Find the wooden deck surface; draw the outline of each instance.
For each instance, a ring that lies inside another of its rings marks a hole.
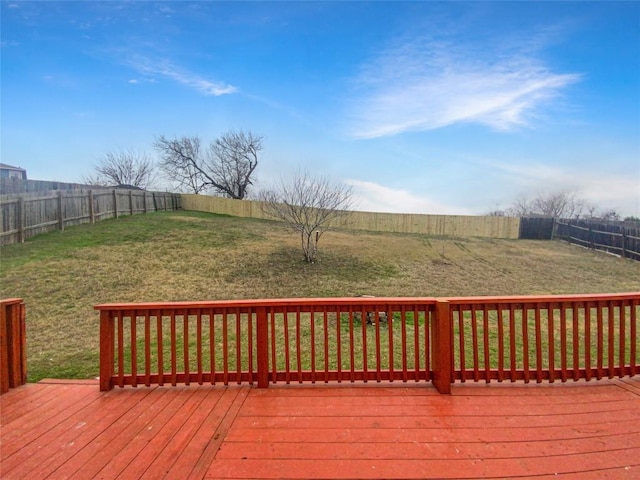
[[[1,396],[0,471],[1,479],[115,479],[205,479],[248,479],[437,478],[466,479],[485,478],[640,479],[640,376],[629,379],[546,385],[454,385],[452,395],[439,395],[431,385],[357,386],[327,385],[276,387],[262,390],[245,386],[138,387],[99,392],[97,382],[44,382],[21,386]]]

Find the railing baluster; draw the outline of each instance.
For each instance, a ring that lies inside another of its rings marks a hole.
[[[619,311],[619,373],[619,377],[624,377],[626,350],[626,311],[625,304],[621,303],[618,307]]]
[[[198,310],[196,317],[196,354],[197,358],[196,362],[197,374],[197,383],[202,386],[203,383],[203,366],[202,359],[203,355],[202,346],[202,311]]]
[[[340,308],[336,310],[336,346],[337,368],[338,382],[341,383],[342,379],[342,344],[341,335],[342,311]]]
[[[157,346],[158,356],[157,360],[158,364],[158,384],[163,387],[164,384],[164,371],[163,338],[163,323],[162,325],[164,312],[159,309],[156,321],[157,329]]]
[[[563,302],[560,307],[560,332],[561,354],[561,381],[566,383],[567,379],[567,328],[566,324],[567,320],[566,315],[566,304]]]
[[[236,378],[236,382],[239,386],[242,382],[241,375],[242,377],[242,351],[241,342],[242,338],[241,331],[241,318],[240,309],[236,309]]]
[[[472,339],[473,365],[473,378],[475,382],[478,382],[480,378],[479,375],[479,341],[477,327],[477,315],[478,313],[475,305],[472,305],[471,310],[471,317]]]
[[[465,347],[465,335],[464,314],[464,310],[461,305],[457,310],[458,319],[459,335],[459,356],[460,366],[461,380],[463,383],[466,382],[466,370]]]
[[[490,375],[491,366],[490,363],[490,355],[489,332],[489,311],[488,306],[489,305],[485,304],[482,311],[483,315],[483,338],[484,360],[484,367],[485,382],[489,384],[491,380]]]
[[[597,379],[599,380],[603,378],[604,354],[604,327],[603,323],[604,319],[603,310],[604,306],[604,302],[598,302],[597,307]]]
[[[401,321],[402,352],[402,381],[407,383],[408,377],[408,365],[407,336],[406,321],[407,323],[406,312],[406,308],[403,304],[400,311]],[[417,317],[413,320],[417,323]],[[416,355],[417,351],[414,351],[414,355]]]
[[[316,378],[315,374],[316,370],[316,347],[315,342],[316,344],[315,333],[315,311],[312,306],[310,313],[310,321],[311,349],[311,382],[315,384]]]
[[[217,351],[215,341],[216,336],[215,333],[215,315],[213,309],[208,309],[209,325],[209,341],[210,363],[210,375],[211,373],[210,381],[211,385],[215,385],[216,381],[216,353]]]
[[[222,325],[223,347],[222,356],[223,354],[223,384],[227,387],[229,380],[229,373],[228,340],[228,312],[225,307],[222,314]]]
[[[548,357],[549,379],[550,383],[553,383],[555,380],[555,350],[554,337],[555,339],[554,330],[554,304],[549,302],[548,307],[548,350]]]
[[[513,383],[516,379],[516,336],[515,305],[511,303],[509,311],[509,337],[510,367],[510,379]]]
[[[349,313],[348,311],[349,319],[349,330],[350,360],[350,381],[353,383],[355,380],[355,345],[354,320],[354,316],[353,307],[349,305]]]
[[[363,358],[362,360],[363,366],[364,382],[366,383],[368,380],[368,364],[367,341],[367,320],[365,308],[361,306],[360,316],[361,320],[362,334],[362,354]]]
[[[253,361],[254,355],[253,327],[253,320],[254,318],[252,309],[249,309],[247,314],[248,324],[248,341],[247,345],[248,357],[248,367],[249,385],[254,385],[254,365]]]
[[[379,308],[376,304],[375,311],[373,316],[375,323],[375,333],[376,367],[376,380],[378,383],[381,382],[381,348],[380,325]]]
[[[183,315],[183,361],[185,377],[185,384],[188,385],[190,384],[190,375],[189,352],[189,313],[186,308]]]
[[[413,332],[414,336],[414,376],[415,382],[418,382],[420,378],[420,358],[421,354],[420,345],[419,315],[417,307],[415,305],[413,310],[414,326]],[[425,310],[425,336],[424,340],[426,371],[427,369],[427,378],[429,378],[429,328],[430,320],[428,312]]]
[[[536,349],[536,382],[541,384],[542,380],[542,346],[541,323],[541,311],[540,313],[541,305],[539,304],[535,304],[535,310],[534,317],[535,327]]]
[[[172,310],[170,316],[170,332],[171,342],[170,346],[171,352],[171,385],[176,387],[177,381],[177,335],[176,318],[176,314],[175,310]]]
[[[432,362],[431,353],[433,348],[433,343],[430,338],[430,333],[432,332],[435,313],[435,305],[431,305],[429,310],[425,307],[424,338],[424,353],[425,361],[424,359],[425,378],[429,381],[433,380],[431,373]],[[451,355],[450,362],[450,371],[453,372],[453,355]],[[449,345],[449,352],[453,352],[453,345]],[[451,335],[450,341],[453,342],[453,336]],[[417,353],[417,362],[419,362],[419,356]],[[415,312],[417,317],[418,313],[416,308]],[[415,350],[419,351],[419,345]],[[451,321],[450,327],[452,330],[452,323]],[[418,376],[416,380],[418,382]]]
[[[580,372],[579,370],[580,366],[579,337],[579,306],[578,302],[572,302],[573,330],[573,380],[575,381],[579,380],[580,376]]]
[[[145,386],[151,386],[151,324],[150,311],[144,311],[145,333]]]
[[[615,315],[615,306],[611,300],[608,304],[608,370],[608,375],[610,379],[615,377],[615,361],[614,357],[615,339],[614,335]]]
[[[638,340],[637,323],[636,302],[630,300],[630,324],[631,322],[630,331],[630,370],[629,375],[633,377],[636,373],[636,363],[637,347],[636,347]]]
[[[528,310],[525,303],[522,307],[522,343],[523,361],[524,379],[525,383],[529,383],[530,379],[529,357],[528,328]]]
[[[117,340],[118,368],[118,384],[120,388],[124,387],[124,329],[123,312],[119,310],[117,318],[118,320],[117,326],[118,330]]]
[[[504,311],[502,305],[497,305],[497,309],[498,349],[498,381],[501,382],[504,380],[504,370],[505,366],[504,349],[504,322],[503,313]]]
[[[393,334],[393,313],[388,306],[385,309],[385,313],[387,318],[388,336],[388,367],[390,382],[393,382],[394,378],[394,357]]]
[[[324,348],[324,382],[328,384],[329,362],[329,339],[328,316],[327,307],[323,307],[323,326]]]
[[[296,357],[297,365],[298,383],[303,383],[302,374],[302,355],[301,348],[302,350],[301,337],[301,311],[300,307],[296,307]]]
[[[130,335],[131,347],[130,349],[131,353],[131,384],[133,387],[137,387],[137,315],[135,311],[130,312],[130,327],[131,331]]]
[[[283,313],[284,331],[284,343],[285,365],[285,383],[290,385],[290,351],[289,332],[289,328],[288,319],[289,313],[286,308]]]
[[[585,378],[587,381],[591,380],[592,375],[591,364],[591,313],[592,305],[590,302],[586,302],[585,305],[584,319],[585,323],[584,334],[584,358]]]

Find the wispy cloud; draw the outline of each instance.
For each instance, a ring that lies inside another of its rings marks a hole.
[[[383,186],[373,182],[364,181],[353,179],[349,179],[344,182],[353,187],[355,195],[358,201],[356,209],[361,211],[401,213],[443,214],[460,215],[471,214],[470,210],[463,208],[450,206],[436,202],[426,197],[420,196],[403,189],[396,189]]]
[[[176,65],[165,59],[158,60],[140,56],[129,58],[128,65],[137,71],[141,74],[151,78],[161,77],[169,79],[188,87],[194,89],[207,96],[217,96],[235,93],[239,90],[235,86],[227,84],[223,82],[209,80]]]
[[[407,131],[431,130],[462,122],[483,124],[497,130],[507,130],[514,127],[531,125],[539,110],[569,85],[580,80],[581,75],[574,73],[555,73],[536,56],[532,41],[519,47],[496,45],[478,45],[457,41],[428,38],[414,38],[404,40],[382,51],[362,67],[355,84],[355,97],[349,105],[351,121],[350,134],[361,139],[392,135]]]
[[[520,187],[521,191],[531,196],[535,196],[540,193],[549,193],[563,191],[576,193],[581,197],[598,206],[619,209],[628,214],[637,214],[640,203],[640,169],[630,172],[622,173],[603,171],[586,170],[547,165],[542,163],[531,162],[523,165],[515,165],[503,163],[493,163],[488,165],[507,177],[509,183]]]

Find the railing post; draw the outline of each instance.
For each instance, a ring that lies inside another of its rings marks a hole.
[[[257,307],[256,312],[257,362],[258,388],[268,388],[269,383],[268,374],[269,367],[268,360],[268,323],[266,307]]]
[[[10,299],[0,302],[0,393],[6,393],[10,388],[14,388],[22,385],[26,383],[27,376],[26,353],[26,330],[25,326],[26,316],[26,309],[22,299]]]
[[[444,300],[437,300],[434,315],[432,326],[432,354],[433,376],[433,384],[440,394],[451,394],[452,372],[452,351],[451,347],[452,335],[452,325],[450,319],[450,306],[448,301]]]
[[[100,391],[107,391],[113,388],[112,376],[113,377],[115,328],[112,313],[108,310],[100,310]]]

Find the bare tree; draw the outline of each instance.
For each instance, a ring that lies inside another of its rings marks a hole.
[[[335,226],[348,214],[353,202],[352,188],[346,185],[333,183],[325,177],[312,177],[306,172],[298,172],[289,180],[281,179],[274,190],[264,192],[259,196],[263,202],[263,209],[265,213],[284,222],[292,229],[300,234],[303,255],[306,262],[313,263],[317,260],[318,243],[323,233],[327,231],[331,226]]]
[[[95,168],[95,175],[86,177],[82,180],[86,183],[91,185],[112,186],[123,186],[134,187],[145,189],[152,187],[157,178],[157,172],[152,158],[146,153],[133,150],[118,150],[106,153]]]
[[[508,216],[537,216],[557,218],[579,218],[582,214],[589,206],[585,200],[579,197],[573,192],[560,191],[547,194],[540,194],[532,199],[530,199],[525,195],[520,195],[515,199],[513,204],[507,211]]]
[[[258,163],[258,156],[262,148],[262,142],[263,138],[249,133],[229,131],[211,143],[206,150],[202,150],[199,136],[185,137],[171,140],[162,135],[157,139],[154,145],[159,152],[162,158],[161,168],[171,180],[177,182],[180,188],[196,194],[211,189],[228,197],[241,200],[247,196],[249,186],[253,184],[253,176]]]

